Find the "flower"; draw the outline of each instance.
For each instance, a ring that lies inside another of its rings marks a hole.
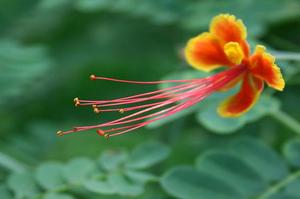
[[[213,18],[210,25],[210,31],[193,38],[188,43],[185,52],[187,60],[193,67],[200,70],[209,71],[219,68],[221,66],[225,66],[232,68],[239,66],[243,66],[247,69],[223,88],[223,90],[227,90],[231,88],[241,81],[242,83],[240,90],[237,94],[226,99],[218,108],[218,113],[224,117],[236,117],[246,112],[254,105],[263,89],[264,81],[269,86],[277,90],[283,91],[285,83],[279,68],[275,63],[275,58],[270,54],[265,52],[265,47],[261,45],[257,45],[253,54],[250,55],[249,45],[246,40],[247,33],[246,28],[241,20],[236,19],[235,16],[227,14],[222,14]]]
[[[277,90],[283,91],[285,83],[279,68],[275,63],[275,58],[271,55],[265,52],[265,47],[261,45],[257,45],[253,54],[251,56],[249,46],[246,40],[247,33],[246,28],[241,20],[236,19],[235,16],[227,14],[221,14],[213,18],[210,25],[210,31],[201,34],[189,40],[185,49],[185,55],[188,63],[197,69],[205,71],[211,71],[225,65],[228,69],[211,76],[204,78],[184,80],[171,80],[147,82],[122,80],[91,75],[91,80],[106,80],[118,82],[137,84],[150,84],[173,83],[176,84],[167,88],[112,100],[83,100],[78,98],[74,98],[75,106],[91,106],[95,113],[108,112],[116,111],[122,114],[128,113],[127,115],[118,119],[96,125],[75,127],[71,130],[67,131],[58,131],[57,134],[61,135],[93,129],[97,129],[98,134],[107,138],[114,136],[123,134],[139,128],[188,108],[201,101],[213,93],[219,91],[226,91],[232,88],[241,82],[240,91],[236,94],[231,96],[220,104],[218,108],[218,113],[224,117],[236,117],[241,115],[248,111],[255,103],[259,97],[264,87],[264,82],[269,86]]]

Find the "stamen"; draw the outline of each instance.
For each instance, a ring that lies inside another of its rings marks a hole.
[[[163,89],[117,99],[96,101],[92,100],[80,100],[77,98],[74,99],[75,104],[83,106],[89,106],[91,105],[95,113],[117,111],[115,112],[123,113],[129,111],[139,110],[126,116],[107,122],[96,125],[76,127],[72,130],[63,132],[61,131],[57,132],[58,135],[61,135],[93,129],[97,129],[97,134],[106,138],[124,134],[126,133],[142,127],[156,121],[167,117],[187,108],[188,108],[201,101],[230,82],[245,71],[245,66],[238,66],[211,76],[206,78],[187,80],[172,80],[152,82],[147,82],[131,81],[108,78],[98,77],[91,75],[92,80],[98,79],[137,84],[151,84],[171,82],[176,83],[184,83],[182,84],[173,86]],[[106,109],[102,107],[112,107]],[[126,106],[132,104],[134,106]],[[104,130],[103,128],[109,128]]]
[[[75,99],[73,100],[75,104],[76,107],[80,105],[80,102],[78,97],[75,97],[77,98],[73,98]]]
[[[93,108],[94,113],[99,114],[101,111],[99,108]]]
[[[92,75],[90,77],[91,80],[104,80],[118,82],[128,83],[137,84],[155,84],[168,83],[172,83],[187,82],[191,82],[195,80],[196,79],[184,80],[170,80],[154,81],[148,81],[150,82],[142,81],[136,81],[124,80],[112,78],[103,77]]]
[[[104,134],[104,137],[107,139],[111,138],[110,137],[110,135],[108,134]]]
[[[97,107],[100,107],[96,105],[92,105],[92,106],[94,113],[98,114],[102,111]]]
[[[63,136],[64,134],[64,132],[62,131],[57,131],[56,135],[59,136]]]
[[[94,75],[90,75],[90,79],[92,80],[96,80],[96,76]]]
[[[99,134],[97,135],[104,136],[105,135],[105,131],[101,129],[98,129],[96,132]]]
[[[187,89],[189,89],[193,87],[195,87],[198,85],[195,83],[191,84],[181,85],[171,87],[164,89],[156,91],[140,94],[127,97],[113,100],[104,100],[98,101],[84,100],[80,100],[82,106],[86,105],[90,105],[94,104],[98,105],[107,106],[124,105],[124,103],[130,103],[148,101],[146,100],[161,99],[166,98],[172,95],[176,92],[182,92]],[[161,93],[157,95],[153,95],[154,94],[156,94],[157,93]],[[153,96],[149,97],[145,97],[147,96],[150,96],[151,95]],[[138,98],[140,97],[144,97],[145,98]],[[168,90],[170,91],[166,92],[164,92]]]

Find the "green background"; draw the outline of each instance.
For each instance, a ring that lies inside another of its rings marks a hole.
[[[192,199],[249,199],[300,199],[299,179],[300,157],[300,94],[299,90],[300,52],[300,0],[294,0],[148,0],[0,0],[0,199],[59,199],[134,198],[157,199],[177,198]],[[95,115],[90,108],[83,107],[75,108],[73,102],[74,97],[89,99],[110,99],[152,90],[158,87],[150,85],[135,85],[89,80],[91,74],[130,80],[153,81],[162,79],[203,77],[209,74],[194,70],[187,65],[182,55],[182,51],[188,39],[208,29],[211,18],[220,13],[231,13],[244,21],[248,30],[248,40],[253,46],[257,43],[264,44],[277,58],[277,63],[283,71],[286,82],[285,91],[279,93],[267,88],[257,105],[246,115],[235,119],[221,119],[215,111],[218,102],[228,94],[218,93],[193,107],[166,120],[160,121],[122,136],[107,140],[97,135],[94,130],[61,137],[56,136],[56,130],[69,130],[72,126],[97,124],[118,117],[117,113]]]

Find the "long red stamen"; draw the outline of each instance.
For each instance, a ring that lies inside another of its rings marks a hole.
[[[137,98],[140,97],[144,97],[150,95],[156,94],[159,93],[163,93],[155,96],[156,97],[159,97],[164,96],[169,93],[182,90],[191,86],[195,86],[197,85],[193,82],[192,84],[179,85],[151,92],[135,95],[118,99],[110,100],[102,100],[98,101],[92,100],[79,100],[78,98],[78,102],[80,102],[80,105],[84,106],[85,105],[90,105],[88,106],[95,104],[99,105],[101,104],[103,105],[107,103],[120,102],[122,103],[127,102],[131,102],[133,98],[136,99],[142,100],[142,99],[146,100],[151,99],[155,97],[153,95],[151,98],[147,97],[148,98]],[[176,89],[181,89],[179,90],[174,90]],[[170,92],[165,92],[168,91]],[[112,104],[115,105],[117,104]]]
[[[56,132],[61,135],[93,129],[98,129],[97,133],[102,136],[105,136],[106,138],[123,134],[142,127],[158,120],[165,118],[189,107],[201,101],[240,75],[245,72],[245,67],[241,65],[206,78],[186,80],[169,80],[145,82],[124,80],[102,77],[98,77],[93,74],[90,78],[93,80],[106,80],[118,82],[137,84],[149,84],[172,83],[178,83],[180,84],[166,88],[149,92],[111,100],[83,100],[76,98],[74,100],[76,106],[92,106],[96,113],[117,111],[121,113],[125,113],[130,111],[139,110],[128,115],[115,120],[96,125],[75,127],[73,130]],[[131,104],[134,106],[127,106]]]
[[[103,77],[92,75],[91,74],[90,79],[95,80],[106,80],[110,81],[126,83],[139,84],[154,84],[169,83],[173,83],[186,82],[190,82],[194,81],[193,79],[189,80],[170,80],[154,81],[149,82],[141,81],[136,81],[124,80],[112,78]]]

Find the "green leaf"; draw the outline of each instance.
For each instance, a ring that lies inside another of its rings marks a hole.
[[[285,163],[275,151],[265,144],[256,139],[250,138],[241,138],[232,143],[230,147],[231,151],[237,156],[249,165],[267,181],[270,182],[284,178],[288,173],[288,169]]]
[[[300,188],[299,190],[300,184],[300,179],[298,179],[292,182],[287,185],[284,191],[285,193],[295,197],[300,198]]]
[[[50,193],[46,194],[43,198],[44,199],[74,199],[74,197],[70,195],[61,193]]]
[[[195,3],[187,4],[187,9],[189,13],[186,17],[181,18],[181,22],[182,26],[186,29],[197,30],[200,28],[207,28],[208,24],[212,17],[219,14],[224,12],[233,14],[237,16],[245,22],[249,35],[260,35],[264,32],[266,28],[266,24],[271,22],[275,20],[277,23],[280,19],[295,15],[297,16],[297,9],[299,9],[299,4],[294,1],[285,1],[275,0],[263,1],[263,2],[255,0],[247,1],[242,1],[238,3],[231,1],[222,1],[221,3],[217,0],[206,0],[202,1],[195,1]],[[277,10],[280,12],[273,13],[272,10]]]
[[[176,167],[166,172],[161,179],[160,183],[165,191],[169,193],[169,194],[178,198],[189,199],[197,199],[201,198],[206,199],[243,199],[242,195],[232,186],[220,180],[209,174],[200,171],[193,168],[184,166],[179,166],[181,167]]]
[[[109,0],[77,0],[76,4],[75,5],[78,10],[83,11],[89,12],[92,11],[96,11],[109,8],[113,5],[111,1]]]
[[[10,175],[8,179],[8,187],[13,191],[15,198],[32,198],[38,194],[39,192],[39,191],[34,181],[33,176],[29,173],[14,173]]]
[[[135,182],[139,184],[144,184],[149,181],[155,180],[157,177],[150,173],[142,171],[128,170],[126,170],[125,173],[126,176],[134,182]]]
[[[272,199],[299,199],[299,197],[298,196],[294,196],[286,193],[278,193],[273,195],[269,198]]]
[[[201,110],[197,113],[196,118],[198,122],[211,131],[216,133],[225,134],[234,132],[241,128],[246,124],[256,121],[262,117],[266,115],[279,109],[280,105],[279,101],[272,97],[266,95],[262,95],[257,103],[250,111],[239,117],[235,118],[224,118],[218,115],[216,111],[218,105],[220,100],[216,100],[212,102],[203,110]]]
[[[37,46],[37,45],[29,47],[22,45],[16,41],[12,40],[0,40],[0,66],[1,64],[0,73],[0,104],[7,102],[8,98],[17,96],[23,93],[28,94],[30,90],[31,90],[37,86],[35,83],[36,79],[40,77],[49,69],[52,64],[52,62],[47,55],[46,48],[42,46]],[[10,82],[11,83],[7,84],[8,80]],[[31,85],[29,90],[28,85]],[[15,81],[10,81],[12,79]]]
[[[72,184],[80,184],[94,174],[96,170],[96,164],[91,160],[87,158],[74,158],[76,159],[72,159],[63,169],[63,175],[68,182]]]
[[[41,0],[38,5],[38,8],[45,10],[48,10],[63,7],[61,6],[66,6],[69,2],[70,4],[70,0]]]
[[[99,162],[102,168],[108,171],[113,170],[114,170],[120,167],[124,164],[128,157],[128,154],[124,151],[117,151],[107,150],[102,153],[99,159]]]
[[[289,163],[291,165],[298,168],[300,167],[300,139],[292,139],[290,140],[284,144],[283,151],[285,157]]]
[[[144,143],[137,146],[132,152],[129,156],[128,163],[127,161],[126,166],[129,168],[140,169],[144,169],[152,166],[162,161],[168,157],[170,153],[170,148],[166,145],[162,143],[154,141]]]
[[[245,197],[249,197],[259,193],[266,188],[266,184],[258,173],[254,169],[241,159],[237,156],[232,154],[221,151],[213,151],[215,152],[210,151],[201,156],[197,158],[196,162],[196,166],[201,172],[206,173],[213,176],[221,181],[234,187]]]
[[[115,187],[109,183],[109,182],[105,180],[106,181],[102,180],[92,179],[90,180],[86,180],[83,185],[85,189],[87,189],[89,191],[100,194],[112,194],[116,193]]]
[[[63,167],[62,164],[55,162],[47,162],[42,164],[36,169],[35,176],[35,177],[38,183],[45,189],[50,189],[48,190],[55,189],[64,188],[64,183],[62,175],[62,171]]]
[[[132,182],[131,182],[122,175],[118,174],[113,174],[113,173],[108,176],[108,182],[112,185],[116,192],[117,193],[124,196],[137,196],[143,193],[144,191],[144,189],[142,185]]]
[[[0,187],[0,198],[3,199],[13,199],[13,198],[10,193],[8,189],[5,185],[1,184]]]
[[[23,172],[25,170],[25,166],[21,163],[9,156],[8,155],[1,152],[0,153],[0,166],[5,168],[14,172]]]
[[[197,121],[198,121],[206,128],[214,132],[224,134],[231,133],[239,129],[244,126],[245,123],[243,119],[239,117],[240,118],[226,118],[220,117],[216,111],[216,106],[215,104],[209,106],[205,109],[201,111],[196,115]]]

